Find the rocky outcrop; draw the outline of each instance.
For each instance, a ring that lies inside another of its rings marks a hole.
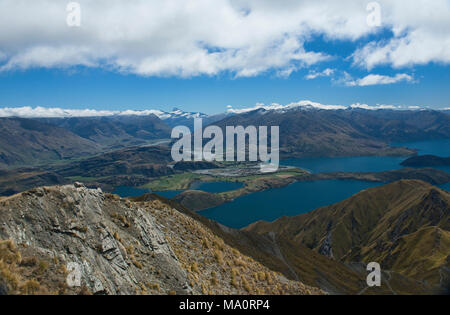
[[[1,239],[9,239],[20,246],[32,248],[36,256],[48,261],[56,260],[63,266],[75,266],[76,272],[80,272],[81,282],[94,294],[104,293],[111,294],[134,294],[141,289],[141,284],[158,283],[161,292],[190,293],[186,272],[182,268],[159,227],[149,213],[124,200],[117,199],[112,195],[104,195],[101,190],[88,189],[80,184],[59,187],[38,188],[28,192],[5,199],[1,203],[0,218],[1,222],[0,235]]]
[[[300,282],[288,280],[283,276],[270,270],[227,244],[202,223],[174,209],[159,200],[135,202],[113,195],[104,193],[99,189],[88,189],[82,183],[71,185],[38,188],[0,200],[0,293],[7,294],[218,294],[322,294],[321,290],[307,286]]]
[[[332,242],[332,234],[333,233],[329,232],[324,240],[321,244],[318,250],[318,251],[320,254],[333,259]]]

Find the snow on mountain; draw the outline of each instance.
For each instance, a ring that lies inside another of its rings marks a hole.
[[[263,109],[268,111],[273,110],[281,111],[285,110],[289,110],[295,108],[303,108],[307,109],[307,108],[330,109],[345,109],[345,106],[337,105],[325,105],[318,103],[310,101],[305,100],[294,103],[291,103],[287,105],[282,105],[277,103],[273,103],[270,105],[266,105],[261,103],[257,103],[254,107],[239,109],[229,108],[227,112],[238,114],[249,112],[256,110]]]
[[[267,105],[258,102],[254,107],[242,108],[234,108],[230,105],[227,106],[227,112],[216,115],[209,115],[198,112],[187,112],[175,107],[172,111],[165,111],[152,109],[144,110],[132,110],[116,111],[88,109],[65,109],[56,107],[52,108],[48,108],[39,106],[34,108],[29,106],[19,107],[8,107],[0,108],[0,117],[46,118],[88,117],[123,116],[140,116],[155,115],[163,120],[174,119],[213,118],[214,116],[240,114],[262,109],[266,111],[278,111],[282,112],[294,109],[309,110],[315,109],[322,110],[335,110],[358,109],[373,110],[386,109],[409,110],[423,110],[428,108],[421,106],[416,106],[378,105],[371,105],[356,103],[348,106],[344,105],[327,105],[307,100],[303,100],[285,105],[274,103]],[[449,107],[440,110],[449,111]]]
[[[283,112],[294,109],[311,110],[311,109],[328,110],[341,110],[354,109],[377,110],[383,109],[400,110],[418,110],[425,109],[424,107],[416,106],[408,106],[386,105],[382,104],[376,105],[370,105],[358,103],[353,104],[348,106],[342,105],[328,105],[315,102],[307,100],[303,100],[298,102],[294,102],[286,105],[282,105],[277,103],[273,103],[269,105],[266,105],[262,103],[258,103],[253,107],[238,109],[232,108],[228,108],[227,113],[240,114],[262,109],[268,111],[276,111]]]
[[[114,111],[105,110],[83,109],[70,109],[37,107],[33,108],[29,106],[25,106],[13,108],[8,107],[0,108],[0,117],[12,117],[35,118],[57,118],[80,117],[96,117],[119,116],[142,116],[155,115],[163,120],[178,118],[184,118],[188,119],[193,118],[204,118],[209,116],[198,112],[186,112],[176,108],[169,112],[158,110],[142,110],[138,111],[136,110]]]

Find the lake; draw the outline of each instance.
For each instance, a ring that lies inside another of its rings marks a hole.
[[[259,220],[273,221],[281,216],[293,216],[341,201],[365,189],[380,185],[380,183],[348,180],[325,180],[321,181],[298,182],[283,188],[272,189],[240,197],[229,203],[199,212],[206,217],[210,218],[230,227],[241,228]],[[403,168],[400,164],[407,157],[373,157],[322,158],[310,158],[294,159],[282,161],[282,165],[296,166],[307,170],[313,173],[326,172],[378,172],[399,169]],[[417,149],[420,155],[429,154],[441,156],[450,156],[450,139],[440,140],[394,144],[398,146],[404,146]],[[440,187],[450,191],[450,182]],[[445,171],[450,172],[450,167],[436,167]]]
[[[302,168],[313,173],[332,172],[379,172],[404,168],[399,164],[404,161],[407,157],[388,157],[364,156],[362,157],[348,157],[326,158],[311,158],[291,159],[282,161],[281,164],[287,166],[293,166]],[[436,140],[416,142],[400,143],[395,143],[391,145],[407,147],[418,150],[419,155],[431,154],[443,157],[450,157],[450,139],[445,139],[443,140]],[[445,166],[435,168],[440,169],[450,172],[450,166]]]
[[[321,180],[323,181],[297,182],[283,188],[271,189],[246,195],[238,198],[232,202],[199,212],[203,216],[213,219],[227,226],[235,228],[241,228],[259,220],[273,221],[278,218],[284,216],[293,216],[310,211],[317,208],[335,203],[347,198],[365,189],[383,184],[351,180],[342,181],[338,180]]]
[[[450,183],[446,183],[448,184],[441,185],[440,188],[441,188],[449,192],[450,192]]]
[[[140,196],[147,193],[152,192],[148,189],[143,189],[134,187],[126,186],[119,186],[114,189],[113,194],[116,194],[123,198],[126,197],[135,197]]]
[[[377,183],[349,180],[325,180],[321,181],[298,182],[282,188],[272,189],[243,196],[229,203],[199,212],[201,214],[209,218],[231,227],[240,228],[259,220],[272,221],[282,216],[293,216],[341,201],[365,189],[381,185]],[[373,157],[312,158],[293,159],[282,161],[281,165],[295,166],[305,169],[313,173],[328,172],[378,172],[399,169],[403,167],[399,164],[408,157]],[[397,143],[393,145],[417,149],[420,155],[429,154],[445,157],[450,156],[450,139],[439,140],[404,143]],[[196,182],[189,188],[214,193],[218,193],[241,188],[243,183],[231,182]],[[121,186],[116,188],[115,193],[123,197],[138,196],[151,191],[147,189]],[[155,192],[165,197],[171,198],[182,192],[180,189],[171,191]],[[440,186],[450,192],[450,183]],[[450,167],[438,167],[437,168],[450,172]]]

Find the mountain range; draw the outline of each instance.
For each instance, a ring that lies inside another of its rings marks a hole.
[[[224,128],[231,125],[280,126],[281,158],[306,157],[372,155],[415,155],[415,150],[391,145],[397,142],[450,138],[450,115],[442,111],[421,110],[417,111],[322,108],[304,105],[287,108],[263,108],[212,116],[175,110],[169,113],[119,114],[90,117],[68,117],[0,118],[0,194],[9,196],[0,198],[0,293],[121,293],[246,294],[250,293],[335,294],[379,294],[444,293],[449,291],[450,250],[449,193],[431,185],[448,182],[448,174],[442,171],[409,169],[377,173],[346,173],[306,174],[290,180],[359,179],[381,182],[401,181],[363,191],[344,201],[293,218],[281,218],[273,222],[257,222],[241,230],[232,229],[205,218],[184,207],[202,202],[218,202],[210,193],[187,192],[172,200],[153,194],[127,199],[106,193],[119,185],[140,186],[160,177],[184,174],[185,170],[218,167],[214,164],[173,163],[170,153],[170,129],[178,124],[192,127],[194,118],[203,117],[205,126],[213,124]],[[83,287],[75,289],[65,286],[65,267],[70,261],[82,264]],[[381,288],[367,288],[365,264],[372,261],[380,262],[383,271]]]
[[[276,109],[272,110],[260,109],[231,116],[215,123],[223,129],[227,126],[280,126],[280,153],[282,158],[354,156],[361,155],[412,155],[415,151],[390,145],[391,143],[446,138],[450,138],[450,115],[439,111],[412,111],[386,110],[345,109],[329,110],[304,107],[296,107],[289,109]]]
[[[199,113],[188,113],[178,110],[168,113],[159,113],[159,117],[152,112],[147,115],[113,115],[97,117],[11,118],[0,118],[0,167],[28,166],[89,156],[99,153],[127,147],[145,145],[164,139],[170,139],[171,127],[178,125],[192,127],[194,118],[199,117],[204,119],[203,125],[213,124],[223,128],[227,126],[280,126],[280,150],[281,158],[301,157],[324,157],[367,155],[411,155],[416,152],[407,148],[393,147],[390,143],[401,141],[413,141],[427,139],[450,138],[450,115],[442,111],[417,111],[344,109],[328,110],[303,106],[286,109],[261,109],[240,113],[232,113],[210,116]]]

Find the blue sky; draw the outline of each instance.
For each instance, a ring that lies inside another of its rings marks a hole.
[[[367,24],[367,16],[375,13],[366,7],[368,1],[323,1],[288,1],[281,5],[275,1],[217,0],[213,7],[206,1],[136,1],[131,5],[124,0],[105,7],[92,5],[90,1],[80,1],[81,27],[68,27],[66,7],[49,0],[37,0],[23,9],[24,0],[2,1],[0,8],[0,107],[40,106],[73,109],[120,110],[171,109],[175,107],[188,111],[199,111],[211,114],[225,111],[230,104],[234,108],[252,107],[257,103],[273,103],[286,104],[302,100],[309,100],[323,104],[346,105],[361,103],[372,105],[382,104],[439,108],[450,107],[450,1],[437,0],[424,8],[422,1],[411,1],[408,10],[389,1],[377,1],[381,24],[375,27]]]
[[[285,104],[304,99],[308,99],[325,104],[339,104],[348,105],[356,103],[365,103],[371,105],[382,104],[427,106],[438,108],[450,106],[450,70],[448,66],[429,65],[415,68],[414,73],[419,79],[419,83],[404,83],[359,87],[350,87],[333,83],[327,76],[311,80],[305,80],[306,70],[302,70],[292,74],[289,78],[280,78],[273,74],[266,74],[255,77],[234,79],[226,75],[209,77],[177,78],[140,77],[132,74],[122,75],[96,69],[83,69],[73,73],[63,70],[32,70],[0,74],[0,107],[42,106],[83,109],[88,108],[100,110],[121,110],[132,109],[137,110],[152,109],[171,110],[174,106],[187,111],[199,111],[211,114],[225,111],[228,104],[236,108],[253,106],[257,103],[275,103]]]

